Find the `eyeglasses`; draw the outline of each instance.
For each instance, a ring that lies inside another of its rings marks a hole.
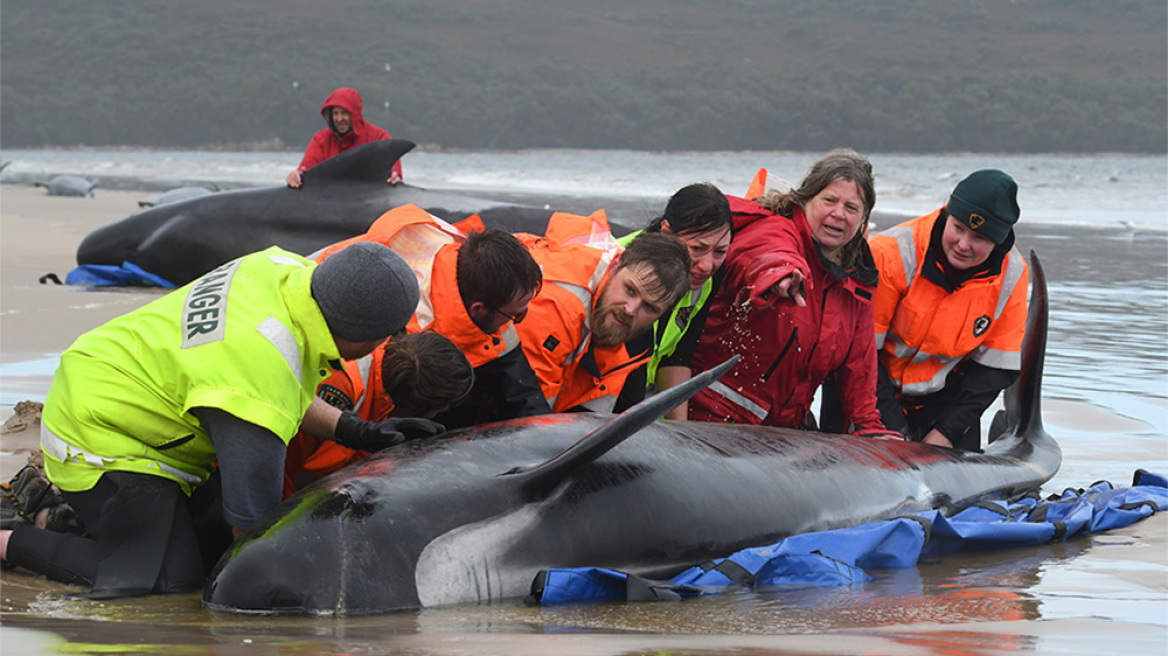
[[[539,294],[542,289],[542,280],[533,292],[529,300],[527,305],[525,305],[523,310],[517,313],[513,314],[505,312],[495,307],[484,304],[491,311],[506,317],[516,324],[521,323],[527,316],[531,301]]]
[[[516,324],[520,323],[524,320],[528,313],[529,306],[525,306],[523,310],[515,314],[511,314],[491,306],[485,306],[489,309],[494,312],[506,317]]]

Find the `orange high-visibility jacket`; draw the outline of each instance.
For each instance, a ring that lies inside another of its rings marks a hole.
[[[320,251],[314,259],[320,262],[348,245],[360,241],[370,241],[389,246],[404,259],[416,275],[421,293],[417,309],[407,326],[407,332],[415,333],[429,328],[449,339],[464,353],[474,369],[515,351],[519,338],[513,323],[507,322],[496,335],[486,335],[468,316],[458,290],[456,271],[458,250],[470,230],[483,229],[476,215],[454,226],[411,204],[391,209],[378,218],[366,233],[337,243]],[[318,387],[318,395],[341,410],[354,410],[365,421],[382,421],[395,406],[381,383],[381,364],[385,349],[377,348],[373,354],[354,362],[345,362],[345,372],[336,372]],[[285,469],[285,495],[290,494],[300,470],[321,478],[367,455],[329,440],[322,440],[301,432],[290,446]]]
[[[948,374],[966,357],[987,367],[1019,371],[1028,309],[1027,298],[1029,270],[1018,248],[1010,248],[998,273],[975,276],[950,292],[930,279],[923,269],[931,233],[940,214],[939,210],[899,225],[870,238],[870,247],[881,276],[874,300],[876,339],[880,360],[901,395],[922,396],[943,390]]]
[[[519,338],[513,323],[508,322],[494,335],[486,335],[469,317],[458,290],[456,270],[458,250],[471,229],[483,229],[477,215],[455,225],[431,215],[416,205],[408,204],[389,210],[376,220],[365,234],[337,243],[323,250],[317,258],[318,262],[348,245],[358,241],[371,241],[388,246],[401,256],[416,273],[421,294],[416,313],[407,326],[407,332],[416,333],[428,328],[449,339],[466,355],[472,367],[476,368],[511,352],[518,346]]]
[[[558,212],[551,216],[545,237],[520,236],[543,271],[544,286],[530,304],[528,315],[518,328],[525,353],[542,386],[545,396],[556,413],[582,405],[594,411],[611,411],[628,375],[652,355],[652,350],[631,355],[624,344],[603,348],[594,348],[591,342],[591,320],[594,304],[609,277],[611,266],[622,249],[612,237],[604,211],[586,217]]]

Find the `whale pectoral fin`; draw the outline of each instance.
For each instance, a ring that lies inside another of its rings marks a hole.
[[[416,146],[413,142],[402,139],[391,139],[371,142],[347,151],[318,164],[303,173],[304,188],[308,189],[329,181],[341,180],[385,183],[392,172],[394,164]]]
[[[476,603],[522,596],[530,585],[531,579],[538,566],[524,561],[537,555],[524,550],[522,537],[538,531],[548,511],[542,504],[526,504],[503,514],[460,526],[436,537],[427,544],[419,555],[415,566],[414,579],[419,602],[425,607],[463,603]]]
[[[658,419],[671,409],[688,400],[731,369],[740,359],[740,355],[734,355],[723,363],[663,392],[656,394],[618,415],[547,461],[530,467],[512,469],[502,475],[517,475],[525,477],[522,487],[525,498],[531,500],[545,496],[577,469],[592,462],[640,430]]]

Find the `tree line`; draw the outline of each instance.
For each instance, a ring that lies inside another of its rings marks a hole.
[[[445,0],[424,3],[341,0],[326,19],[309,2],[251,3],[41,2],[8,4],[0,18],[0,141],[5,147],[118,146],[177,148],[302,148],[321,123],[319,105],[335,86],[353,86],[363,93],[366,119],[418,144],[451,148],[621,148],[655,150],[821,150],[845,144],[867,152],[1168,152],[1168,75],[1164,58],[1164,3],[1131,0],[1109,4],[1106,12],[1083,0],[922,4],[921,0],[900,0],[872,6],[838,2],[705,3],[688,0],[639,0],[623,3],[598,2],[591,14],[559,0],[538,4],[500,0],[486,9]],[[588,42],[626,31],[631,35],[607,51]],[[1065,54],[1032,45],[1037,43],[1067,43]],[[524,15],[539,11],[530,28],[521,25]],[[541,36],[535,24],[560,25]],[[982,34],[996,35],[994,44],[977,43]]]

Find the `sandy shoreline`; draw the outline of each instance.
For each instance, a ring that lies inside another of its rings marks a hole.
[[[41,360],[58,355],[80,334],[156,298],[158,290],[88,291],[82,288],[37,282],[45,274],[54,273],[62,280],[76,264],[75,255],[78,244],[90,231],[139,211],[138,201],[152,196],[148,194],[96,190],[94,198],[50,197],[43,188],[0,185],[0,366],[5,366],[3,385],[5,389],[18,388],[23,398],[43,402],[52,376],[38,371],[28,377],[12,375],[9,365]],[[37,449],[38,435],[34,429],[0,435],[0,480],[6,480],[24,464],[29,451]],[[6,420],[14,413],[10,402],[0,406],[0,421]]]

